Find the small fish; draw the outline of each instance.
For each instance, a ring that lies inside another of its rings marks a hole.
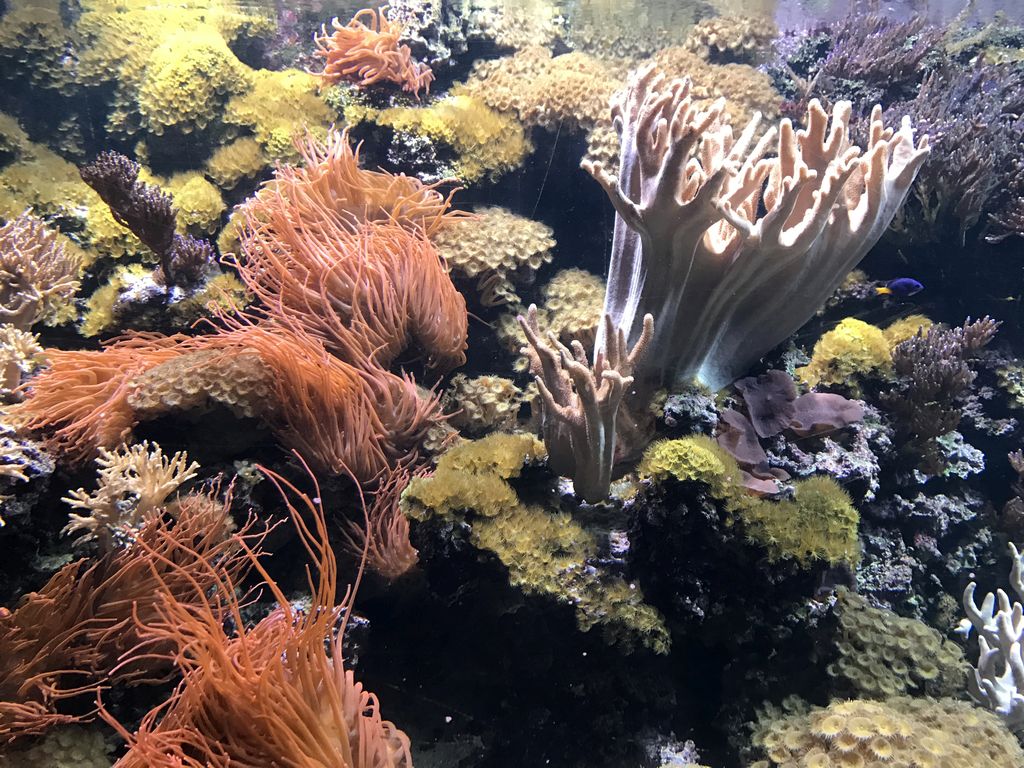
[[[923,284],[913,278],[901,277],[889,281],[883,286],[877,286],[875,290],[878,295],[891,295],[903,298],[909,297],[918,293],[924,289]]]

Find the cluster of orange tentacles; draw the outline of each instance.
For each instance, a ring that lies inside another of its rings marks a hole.
[[[82,558],[63,567],[38,591],[26,595],[16,609],[0,618],[0,745],[43,731],[53,725],[91,718],[95,713],[69,715],[58,712],[58,703],[71,698],[94,704],[98,690],[109,686],[161,682],[172,677],[174,645],[141,634],[140,627],[160,614],[167,599],[178,600],[182,610],[192,610],[200,603],[223,621],[225,612],[201,597],[224,579],[239,580],[251,566],[245,552],[260,540],[248,527],[230,534],[230,493],[219,499],[216,488],[177,500],[170,511],[147,521],[127,547],[109,552],[93,562]]]
[[[434,76],[428,65],[414,61],[408,46],[400,43],[402,24],[387,19],[382,10],[363,9],[357,13],[351,21],[343,25],[335,18],[332,22],[333,34],[323,27],[320,35],[316,37],[317,55],[324,59],[324,69],[320,74],[324,81],[332,84],[343,80],[364,87],[381,82],[390,82],[400,85],[403,90],[417,96],[421,88],[428,92]]]
[[[296,610],[260,563],[255,552],[247,550],[251,564],[279,607],[253,627],[245,626],[231,575],[209,563],[208,574],[216,583],[212,590],[194,593],[189,601],[183,601],[166,588],[158,587],[159,609],[137,625],[140,637],[156,646],[173,648],[182,679],[170,701],[147,714],[134,734],[107,716],[131,746],[118,768],[225,768],[243,766],[289,765],[298,768],[412,768],[409,738],[392,723],[382,718],[377,697],[363,688],[343,665],[343,636],[360,576],[337,605],[337,565],[328,541],[318,487],[313,501],[277,474],[264,470],[287,500],[292,519],[318,577],[310,577],[311,610]],[[239,629],[235,634],[224,631],[223,611]],[[298,498],[298,507],[290,501],[289,494]]]
[[[425,432],[440,416],[436,396],[421,394],[412,378],[387,370],[399,355],[415,344],[430,366],[444,371],[465,361],[467,307],[426,235],[449,218],[449,198],[414,179],[358,168],[358,156],[343,133],[333,133],[325,144],[306,143],[304,168],[283,168],[246,206],[245,254],[236,260],[240,275],[263,305],[250,316],[222,316],[216,332],[202,336],[133,334],[95,351],[47,350],[50,366],[29,383],[26,400],[11,409],[11,415],[26,429],[40,433],[50,450],[72,461],[87,461],[102,447],[113,448],[127,439],[142,416],[131,405],[131,395],[141,375],[193,351],[214,350],[223,362],[233,355],[256,355],[267,370],[271,396],[252,408],[269,425],[286,448],[295,449],[317,469],[371,483],[387,470],[415,462]]]

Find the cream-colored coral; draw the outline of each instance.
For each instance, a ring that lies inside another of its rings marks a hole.
[[[214,404],[226,405],[238,417],[254,417],[266,414],[267,403],[272,402],[273,377],[256,351],[247,352],[208,350],[200,350],[181,355],[149,370],[133,379],[127,401],[141,419],[151,419],[165,414],[207,410]]]
[[[452,380],[445,392],[442,401],[445,412],[451,414],[448,423],[468,436],[477,436],[494,431],[512,431],[516,425],[519,410],[523,400],[523,392],[509,379],[490,375],[471,377],[459,373]]]
[[[554,56],[548,48],[530,46],[509,57],[476,63],[465,86],[466,90],[481,99],[489,106],[501,112],[513,112],[527,126],[539,125],[549,129],[587,130],[609,114],[611,95],[620,87],[627,68],[623,63],[603,61],[583,53],[575,52]]]
[[[97,726],[63,725],[49,730],[39,741],[26,748],[13,749],[0,756],[0,768],[111,768],[113,761],[114,743]]]
[[[513,283],[530,283],[538,269],[553,258],[552,250],[555,245],[551,229],[542,223],[514,214],[501,207],[488,207],[476,211],[474,217],[453,220],[435,235],[433,240],[438,251],[454,273],[476,279],[484,306],[493,306],[517,301]]]
[[[163,508],[169,496],[184,483],[194,478],[199,467],[197,462],[189,463],[186,452],[180,451],[169,457],[164,456],[159,445],[144,441],[139,444],[121,447],[112,451],[101,447],[96,462],[99,467],[97,489],[91,493],[82,488],[72,491],[62,499],[74,509],[82,510],[84,514],[71,513],[64,534],[85,532],[76,543],[97,539],[106,542],[119,531],[130,531]]]
[[[497,3],[490,7],[478,7],[484,3],[476,3],[468,17],[469,35],[491,41],[498,47],[520,49],[531,45],[550,47],[560,39],[564,32],[565,19],[561,16],[559,6],[546,0],[532,0],[528,2]]]
[[[949,699],[913,698],[894,698],[883,702],[859,700],[836,702],[826,707],[780,718],[756,734],[755,743],[767,756],[767,760],[753,763],[751,768],[768,768],[772,766],[793,766],[827,768],[944,768],[1001,768],[1024,765],[1024,751],[995,714],[977,708],[966,702]]]
[[[572,48],[603,58],[627,58],[635,60],[646,58],[663,47],[682,43],[688,30],[695,21],[696,11],[702,4],[689,2],[653,2],[649,0],[580,0],[563,6],[568,17],[567,39]]]
[[[686,48],[706,59],[718,54],[725,54],[729,59],[747,61],[753,59],[768,49],[780,32],[771,18],[742,15],[728,15],[702,19],[690,30],[685,43]]]
[[[206,163],[206,174],[220,187],[226,190],[233,189],[243,179],[258,176],[269,164],[258,141],[251,137],[243,137],[218,147]]]
[[[24,214],[0,227],[0,320],[22,330],[27,330],[38,321],[57,322],[67,317],[67,308],[79,286],[79,276],[82,266],[77,253],[66,248],[55,232],[47,227],[43,222],[27,214]]]
[[[9,392],[19,385],[22,375],[30,373],[37,368],[46,364],[47,358],[37,335],[20,329],[8,323],[0,324],[0,372],[2,372],[1,391]]]

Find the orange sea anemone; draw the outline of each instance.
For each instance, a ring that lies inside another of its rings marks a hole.
[[[291,327],[297,326],[317,336],[333,354],[354,365],[387,367],[413,342],[426,353],[428,367],[445,370],[464,364],[467,332],[467,308],[429,239],[392,223],[366,223],[353,232],[346,227],[327,222],[316,232],[293,226],[284,200],[277,210],[266,208],[262,223],[252,227],[244,240],[245,257],[236,265],[249,290],[260,298],[276,321]]]
[[[359,164],[359,147],[353,148],[350,144],[347,131],[331,130],[323,142],[309,135],[295,143],[304,163],[298,166],[284,165],[278,167],[272,180],[266,182],[258,193],[242,206],[250,226],[259,228],[263,216],[281,221],[284,216],[291,226],[317,239],[329,224],[328,232],[333,232],[339,224],[356,230],[365,221],[390,221],[431,235],[449,219],[465,215],[449,210],[454,190],[443,196],[437,189],[446,182],[425,184],[414,177],[361,168]]]
[[[187,337],[180,335],[137,334],[108,345],[102,352],[47,349],[49,366],[32,379],[27,389],[29,396],[25,401],[10,407],[8,413],[21,430],[42,431],[48,450],[76,464],[92,459],[100,447],[114,448],[128,438],[137,420],[127,402],[132,379],[149,369],[179,354],[178,347]]]
[[[233,358],[259,356],[258,364],[265,366],[267,395],[251,405],[252,413],[270,425],[285,448],[296,449],[319,470],[350,474],[358,482],[371,482],[388,468],[414,462],[423,436],[441,415],[437,396],[421,395],[412,378],[398,376],[369,363],[357,368],[328,353],[321,342],[302,330],[238,318],[224,319],[221,332],[197,337],[140,334],[112,342],[100,351],[47,350],[52,366],[30,382],[25,400],[9,409],[13,417],[26,428],[39,432],[50,450],[75,463],[90,459],[101,447],[111,449],[127,439],[136,423],[145,415],[131,406],[139,386],[159,386],[152,380],[162,364],[202,350],[219,353],[203,359],[206,379],[216,378],[216,368],[223,365],[220,387],[230,389],[236,369],[231,365]],[[166,377],[189,376],[189,367],[165,367]]]
[[[239,543],[254,546],[260,539],[248,529],[230,534],[230,494],[220,499],[215,488],[208,493],[187,496],[167,507],[167,514],[150,519],[140,527],[129,546],[111,552],[93,562],[83,559],[61,568],[40,591],[26,595],[17,609],[0,617],[0,743],[9,743],[20,737],[41,732],[53,725],[90,717],[60,713],[59,701],[80,696],[92,704],[99,689],[110,685],[165,681],[173,668],[165,656],[174,648],[140,636],[136,622],[149,621],[163,592],[182,602],[182,610],[192,610],[189,602],[224,579],[238,580],[251,564]]]
[[[321,29],[321,34],[315,37],[317,48],[316,54],[325,59],[324,70],[319,74],[326,83],[333,84],[343,80],[364,87],[380,82],[391,82],[402,86],[403,90],[418,96],[420,88],[428,92],[434,76],[428,65],[414,61],[408,46],[399,44],[403,25],[386,19],[383,10],[362,9],[344,26],[335,17],[332,21],[333,34],[329,34],[324,25]]]
[[[311,582],[312,608],[307,612],[296,609],[251,553],[250,558],[279,607],[255,626],[247,627],[235,595],[235,581],[224,575],[213,592],[197,591],[194,597],[208,605],[198,610],[167,588],[157,588],[161,603],[157,616],[140,622],[139,633],[156,645],[180,649],[173,656],[183,678],[170,701],[146,715],[134,735],[108,715],[107,719],[128,741],[130,750],[117,764],[119,768],[249,768],[277,765],[299,768],[412,768],[409,740],[401,730],[381,717],[377,697],[364,689],[344,667],[342,648],[345,626],[352,607],[354,586],[337,605],[337,566],[328,542],[319,488],[315,488],[316,503],[277,474],[263,470],[286,498],[291,518],[318,574]],[[223,606],[230,612],[237,633],[229,634],[218,610]],[[285,493],[298,497],[301,514]]]
[[[344,530],[347,548],[360,557],[365,551],[367,568],[389,581],[393,581],[406,573],[418,563],[418,553],[411,543],[409,535],[409,521],[398,505],[402,493],[408,485],[411,475],[407,468],[402,467],[389,472],[381,482],[374,496],[372,504],[365,508],[364,520],[357,521],[347,521]]]

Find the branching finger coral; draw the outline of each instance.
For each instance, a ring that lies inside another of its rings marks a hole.
[[[428,65],[413,61],[409,47],[399,43],[402,32],[402,24],[390,21],[384,14],[384,10],[365,9],[358,12],[348,24],[342,25],[337,18],[332,19],[333,34],[329,34],[325,25],[316,39],[317,55],[325,60],[323,70],[320,75],[326,83],[332,84],[344,80],[365,87],[381,82],[391,82],[402,86],[403,90],[417,96],[422,88],[428,93],[434,76]]]
[[[165,457],[157,444],[151,450],[147,441],[130,447],[123,446],[113,452],[101,447],[96,463],[99,468],[98,488],[92,494],[81,488],[70,492],[64,499],[71,507],[85,514],[73,512],[63,533],[86,532],[77,541],[82,542],[98,538],[105,542],[103,549],[109,549],[111,538],[119,533],[130,535],[134,529],[160,512],[171,494],[182,484],[194,478],[199,465],[195,462],[188,463],[187,453],[180,451],[169,457]]]
[[[617,212],[605,311],[630,341],[642,333],[642,318],[649,313],[658,318],[657,332],[636,375],[642,393],[663,383],[686,384],[694,377],[716,390],[744,373],[748,366],[806,322],[882,234],[901,204],[928,151],[926,139],[915,146],[909,119],[895,132],[883,128],[880,107],[873,112],[865,156],[849,142],[850,103],[837,103],[831,119],[816,101],[809,108],[806,129],[797,131],[787,119],[753,144],[759,119],[756,115],[737,138],[724,120],[722,99],[703,112],[694,105],[689,80],[666,81],[650,64],[633,75],[628,89],[613,102],[614,121],[621,136],[620,172],[616,178],[599,165],[583,163],[605,189]],[[608,335],[599,331],[597,351],[609,343]],[[777,157],[765,157],[777,133]]]
[[[581,343],[574,341],[571,349],[562,344],[551,334],[546,341],[541,339],[536,308],[533,304],[526,318],[519,316],[519,322],[532,349],[531,364],[543,402],[543,432],[551,466],[558,473],[573,479],[575,491],[585,500],[592,503],[603,501],[607,496],[616,454],[616,420],[621,403],[633,381],[631,373],[645,354],[654,332],[652,316],[644,317],[643,331],[632,348],[627,348],[624,333],[607,330],[610,338],[606,351],[598,352],[593,367],[589,366]]]

